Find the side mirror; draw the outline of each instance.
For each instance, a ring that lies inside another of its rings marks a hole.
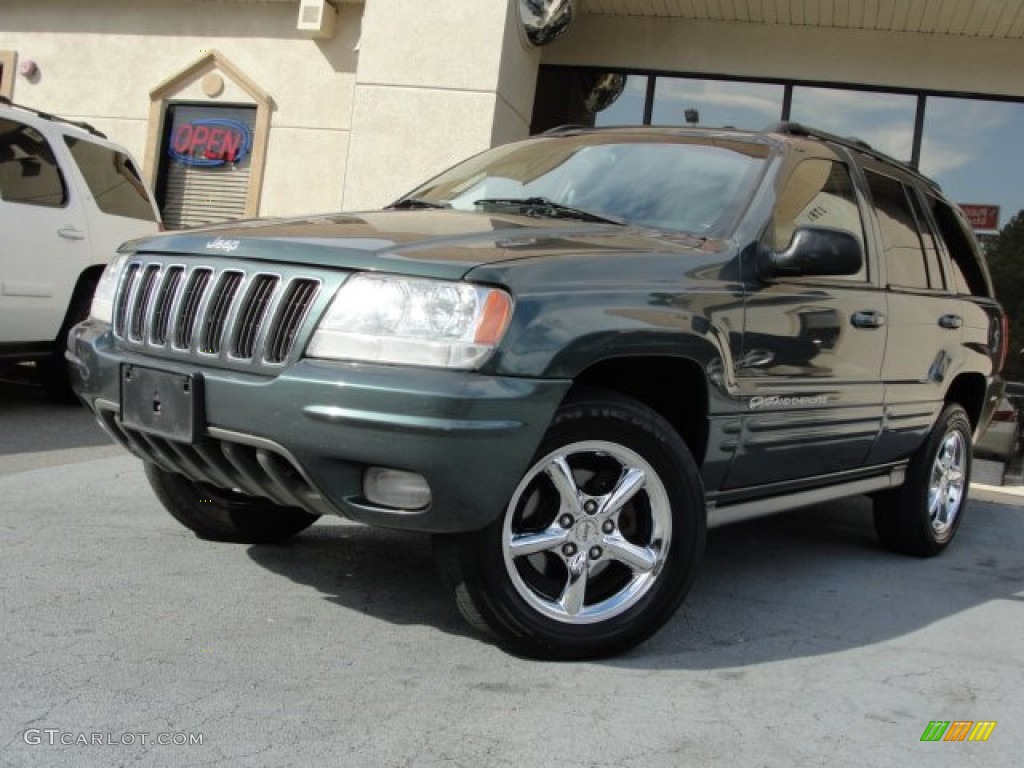
[[[857,274],[865,261],[860,241],[848,231],[823,227],[799,227],[795,232],[788,247],[782,252],[767,251],[763,252],[760,265],[762,273],[768,276],[840,276]]]

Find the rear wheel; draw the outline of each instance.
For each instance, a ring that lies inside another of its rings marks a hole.
[[[705,511],[702,486],[695,464],[684,442],[659,415],[639,403],[611,394],[595,394],[572,401],[561,409],[501,516],[483,531],[437,538],[437,553],[463,615],[476,627],[493,633],[501,645],[518,654],[549,659],[593,658],[620,652],[648,638],[671,617],[691,585],[704,547]]]
[[[168,472],[153,464],[147,462],[145,469],[148,481],[162,504],[175,519],[202,539],[253,544],[277,542],[291,537],[313,524],[320,517],[297,508],[283,507],[265,499],[194,482],[180,474]]]
[[[953,402],[945,407],[927,439],[911,460],[904,483],[901,487],[876,496],[874,504],[874,517],[876,529],[883,544],[894,551],[924,557],[936,555],[950,544],[960,524],[967,498],[970,477],[972,453],[972,425],[963,407]]]

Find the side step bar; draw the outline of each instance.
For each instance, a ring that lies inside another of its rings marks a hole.
[[[838,499],[880,491],[896,487],[904,483],[906,466],[895,467],[885,474],[814,489],[720,506],[713,501],[708,504],[708,527],[713,528]]]

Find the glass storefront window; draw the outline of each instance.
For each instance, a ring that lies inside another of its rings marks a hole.
[[[876,149],[908,163],[912,157],[917,98],[913,95],[802,86],[794,86],[793,90],[790,119],[837,135],[860,138]]]
[[[643,122],[648,76],[628,75],[624,90],[615,101],[604,110],[597,112],[595,119],[595,126],[639,125]]]
[[[1005,225],[1024,207],[1024,148],[1020,140],[1024,133],[1024,104],[941,97],[927,97],[921,160],[921,171],[938,181],[949,198],[963,204],[998,205],[1000,209],[996,229]]]
[[[784,95],[783,85],[686,78],[658,77],[656,84],[652,120],[653,125],[685,125],[687,110],[696,110],[697,125],[716,127],[727,126],[757,130],[780,120]]]

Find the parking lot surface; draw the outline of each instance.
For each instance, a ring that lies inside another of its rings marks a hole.
[[[30,387],[0,384],[0,591],[4,629],[0,649],[0,766],[27,766],[551,766],[1019,766],[1024,745],[1024,508],[972,501],[953,549],[938,559],[918,560],[888,554],[876,543],[865,498],[712,531],[703,568],[685,607],[654,639],[625,656],[596,663],[554,664],[515,659],[467,630],[434,573],[429,538],[324,520],[284,546],[240,546],[199,541],[165,514],[144,481],[140,463],[112,447],[81,409],[52,406]],[[930,721],[996,721],[986,742],[921,742]]]

